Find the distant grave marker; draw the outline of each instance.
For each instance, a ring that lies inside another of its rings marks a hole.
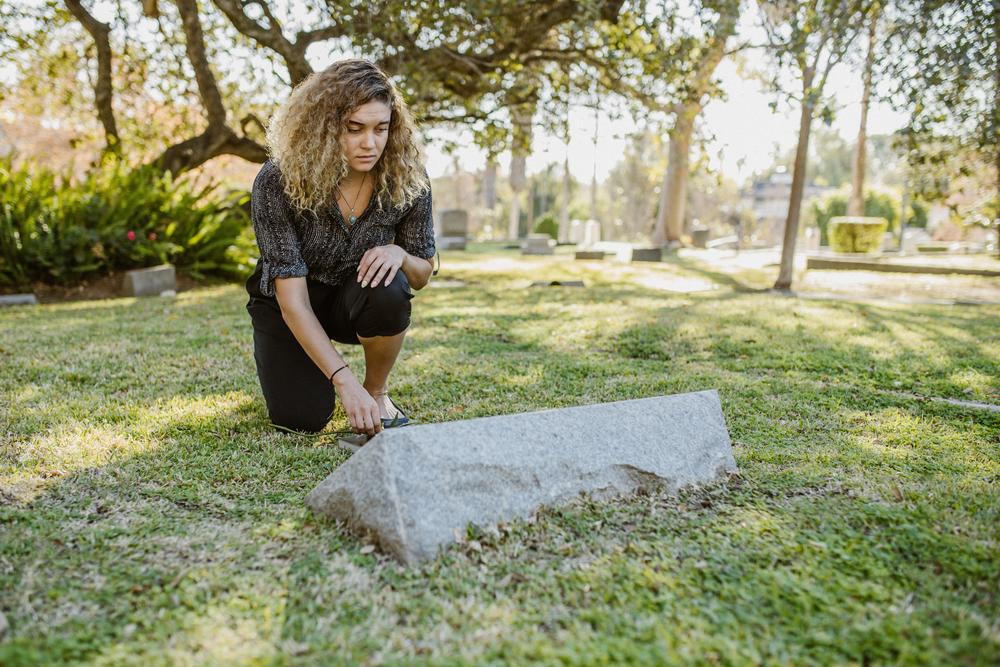
[[[554,254],[555,241],[547,234],[531,234],[521,242],[521,251],[523,255],[550,255]]]
[[[148,296],[158,296],[165,292],[172,291],[176,294],[176,273],[174,265],[167,264],[143,269],[127,271],[124,276],[122,289],[126,295],[139,297]]]
[[[468,236],[468,212],[463,209],[449,209],[441,212],[441,235],[437,242],[438,248],[442,250],[465,250]]]
[[[549,281],[533,281],[529,287],[577,287],[582,288],[586,286],[583,280],[566,280],[562,281],[558,280],[553,280]]]
[[[0,295],[0,306],[29,305],[37,305],[38,301],[36,295],[32,293],[24,293],[22,294],[18,294]]]

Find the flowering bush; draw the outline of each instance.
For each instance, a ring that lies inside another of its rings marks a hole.
[[[112,157],[74,183],[68,173],[58,178],[53,171],[24,163],[15,168],[12,156],[0,157],[0,287],[25,287],[36,281],[66,285],[113,271],[145,267],[170,262],[196,277],[213,274],[236,278],[252,272],[254,245],[245,204],[250,196],[245,190],[217,196],[215,183],[196,190],[188,181],[148,167],[132,168]]]

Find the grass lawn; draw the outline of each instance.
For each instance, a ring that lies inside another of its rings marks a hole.
[[[714,388],[719,389],[741,475],[678,497],[650,494],[608,502],[580,501],[513,525],[500,537],[455,547],[423,567],[403,569],[333,523],[314,519],[303,506],[304,495],[347,458],[328,435],[312,439],[272,430],[255,375],[245,294],[239,286],[201,288],[167,299],[89,301],[0,310],[0,608],[11,626],[0,643],[0,665],[302,664],[615,664],[1000,664],[1000,413],[920,399],[938,396],[1000,405],[1000,306],[948,306],[794,299],[749,289],[774,279],[764,271],[721,274],[690,259],[630,266],[493,252],[446,253],[442,277],[465,285],[424,289],[414,301],[414,325],[392,380],[396,402],[422,421],[443,421]],[[539,279],[584,279],[589,288],[525,288]],[[663,286],[721,284],[719,291],[678,293]],[[340,408],[329,432],[348,426]],[[360,348],[350,348],[348,361],[361,365]]]

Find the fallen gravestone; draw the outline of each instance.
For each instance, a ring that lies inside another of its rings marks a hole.
[[[736,468],[718,394],[714,390],[462,421],[387,429],[370,440],[307,495],[306,503],[314,512],[344,521],[353,531],[373,533],[381,549],[405,563],[413,564],[433,557],[471,523],[487,528],[515,518],[528,518],[540,507],[567,503],[584,491],[599,499],[631,493],[641,488],[676,489],[713,480]]]
[[[593,250],[576,250],[574,256],[576,260],[603,260],[605,254],[603,251]]]
[[[166,291],[176,291],[176,275],[174,266],[169,264],[142,269],[126,271],[123,281],[123,290],[126,295],[133,296],[157,296]]]

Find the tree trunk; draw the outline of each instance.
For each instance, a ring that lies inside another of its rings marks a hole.
[[[558,237],[559,243],[567,243],[569,239],[570,224],[569,215],[570,184],[569,161],[568,156],[564,158],[564,162],[561,192]]]
[[[804,74],[803,101],[800,118],[800,127],[793,171],[792,185],[783,239],[783,243],[779,275],[773,288],[786,290],[791,288],[794,264],[794,254],[800,218],[800,212],[805,183],[808,149],[814,103],[808,95],[814,73],[808,68]]]
[[[996,173],[996,206],[994,212],[995,217],[993,222],[996,229],[997,240],[997,256],[1000,257],[1000,63],[994,63],[994,79],[993,135]],[[994,38],[995,43],[1000,44],[1000,1],[993,0]]]
[[[249,161],[261,163],[267,158],[266,148],[246,136],[238,136],[226,123],[227,113],[208,58],[196,0],[174,0],[179,12],[185,37],[186,53],[194,71],[200,99],[206,112],[207,128],[199,135],[182,141],[167,148],[151,163],[175,175],[196,167],[219,155],[228,154],[238,155]]]
[[[512,191],[511,216],[509,222],[508,233],[510,240],[515,240],[521,237],[519,224],[520,210],[520,203],[519,196],[526,184],[526,156],[530,152],[533,109],[526,109],[522,107],[518,107],[512,110],[512,121],[513,119],[510,178],[510,184]]]
[[[679,110],[676,123],[669,133],[668,164],[660,194],[660,203],[653,240],[654,245],[662,245],[669,242],[679,242],[682,233],[686,201],[686,189],[689,173],[689,153],[695,118],[700,110],[700,104],[686,103]]]
[[[868,112],[871,92],[878,13],[873,12],[869,25],[868,35],[869,39],[868,49],[863,76],[863,95],[861,101],[861,116],[854,156],[852,178],[852,188],[847,210],[848,216],[864,216],[864,186],[866,162],[866,133]]]
[[[113,94],[112,87],[112,60],[113,56],[109,40],[110,26],[97,20],[84,8],[79,0],[65,0],[68,9],[94,39],[97,52],[97,77],[95,85],[95,104],[98,118],[104,128],[106,139],[106,150],[116,152],[120,151],[120,141],[112,105]]]
[[[594,111],[594,133],[593,137],[594,151],[594,160],[591,185],[590,190],[590,219],[599,221],[597,206],[597,179],[596,175],[597,169],[597,149],[599,134],[599,108],[595,104]]]
[[[496,205],[496,190],[497,164],[494,158],[490,157],[487,162],[484,176],[483,193],[484,200],[483,203],[486,209],[494,209]]]
[[[905,254],[904,244],[906,226],[909,215],[910,203],[910,193],[909,168],[907,164],[906,171],[904,176],[901,203],[901,211],[899,233],[899,254]]]
[[[535,215],[536,182],[534,178],[532,178],[527,189],[528,200],[527,207],[526,234],[530,234],[534,231]]]

